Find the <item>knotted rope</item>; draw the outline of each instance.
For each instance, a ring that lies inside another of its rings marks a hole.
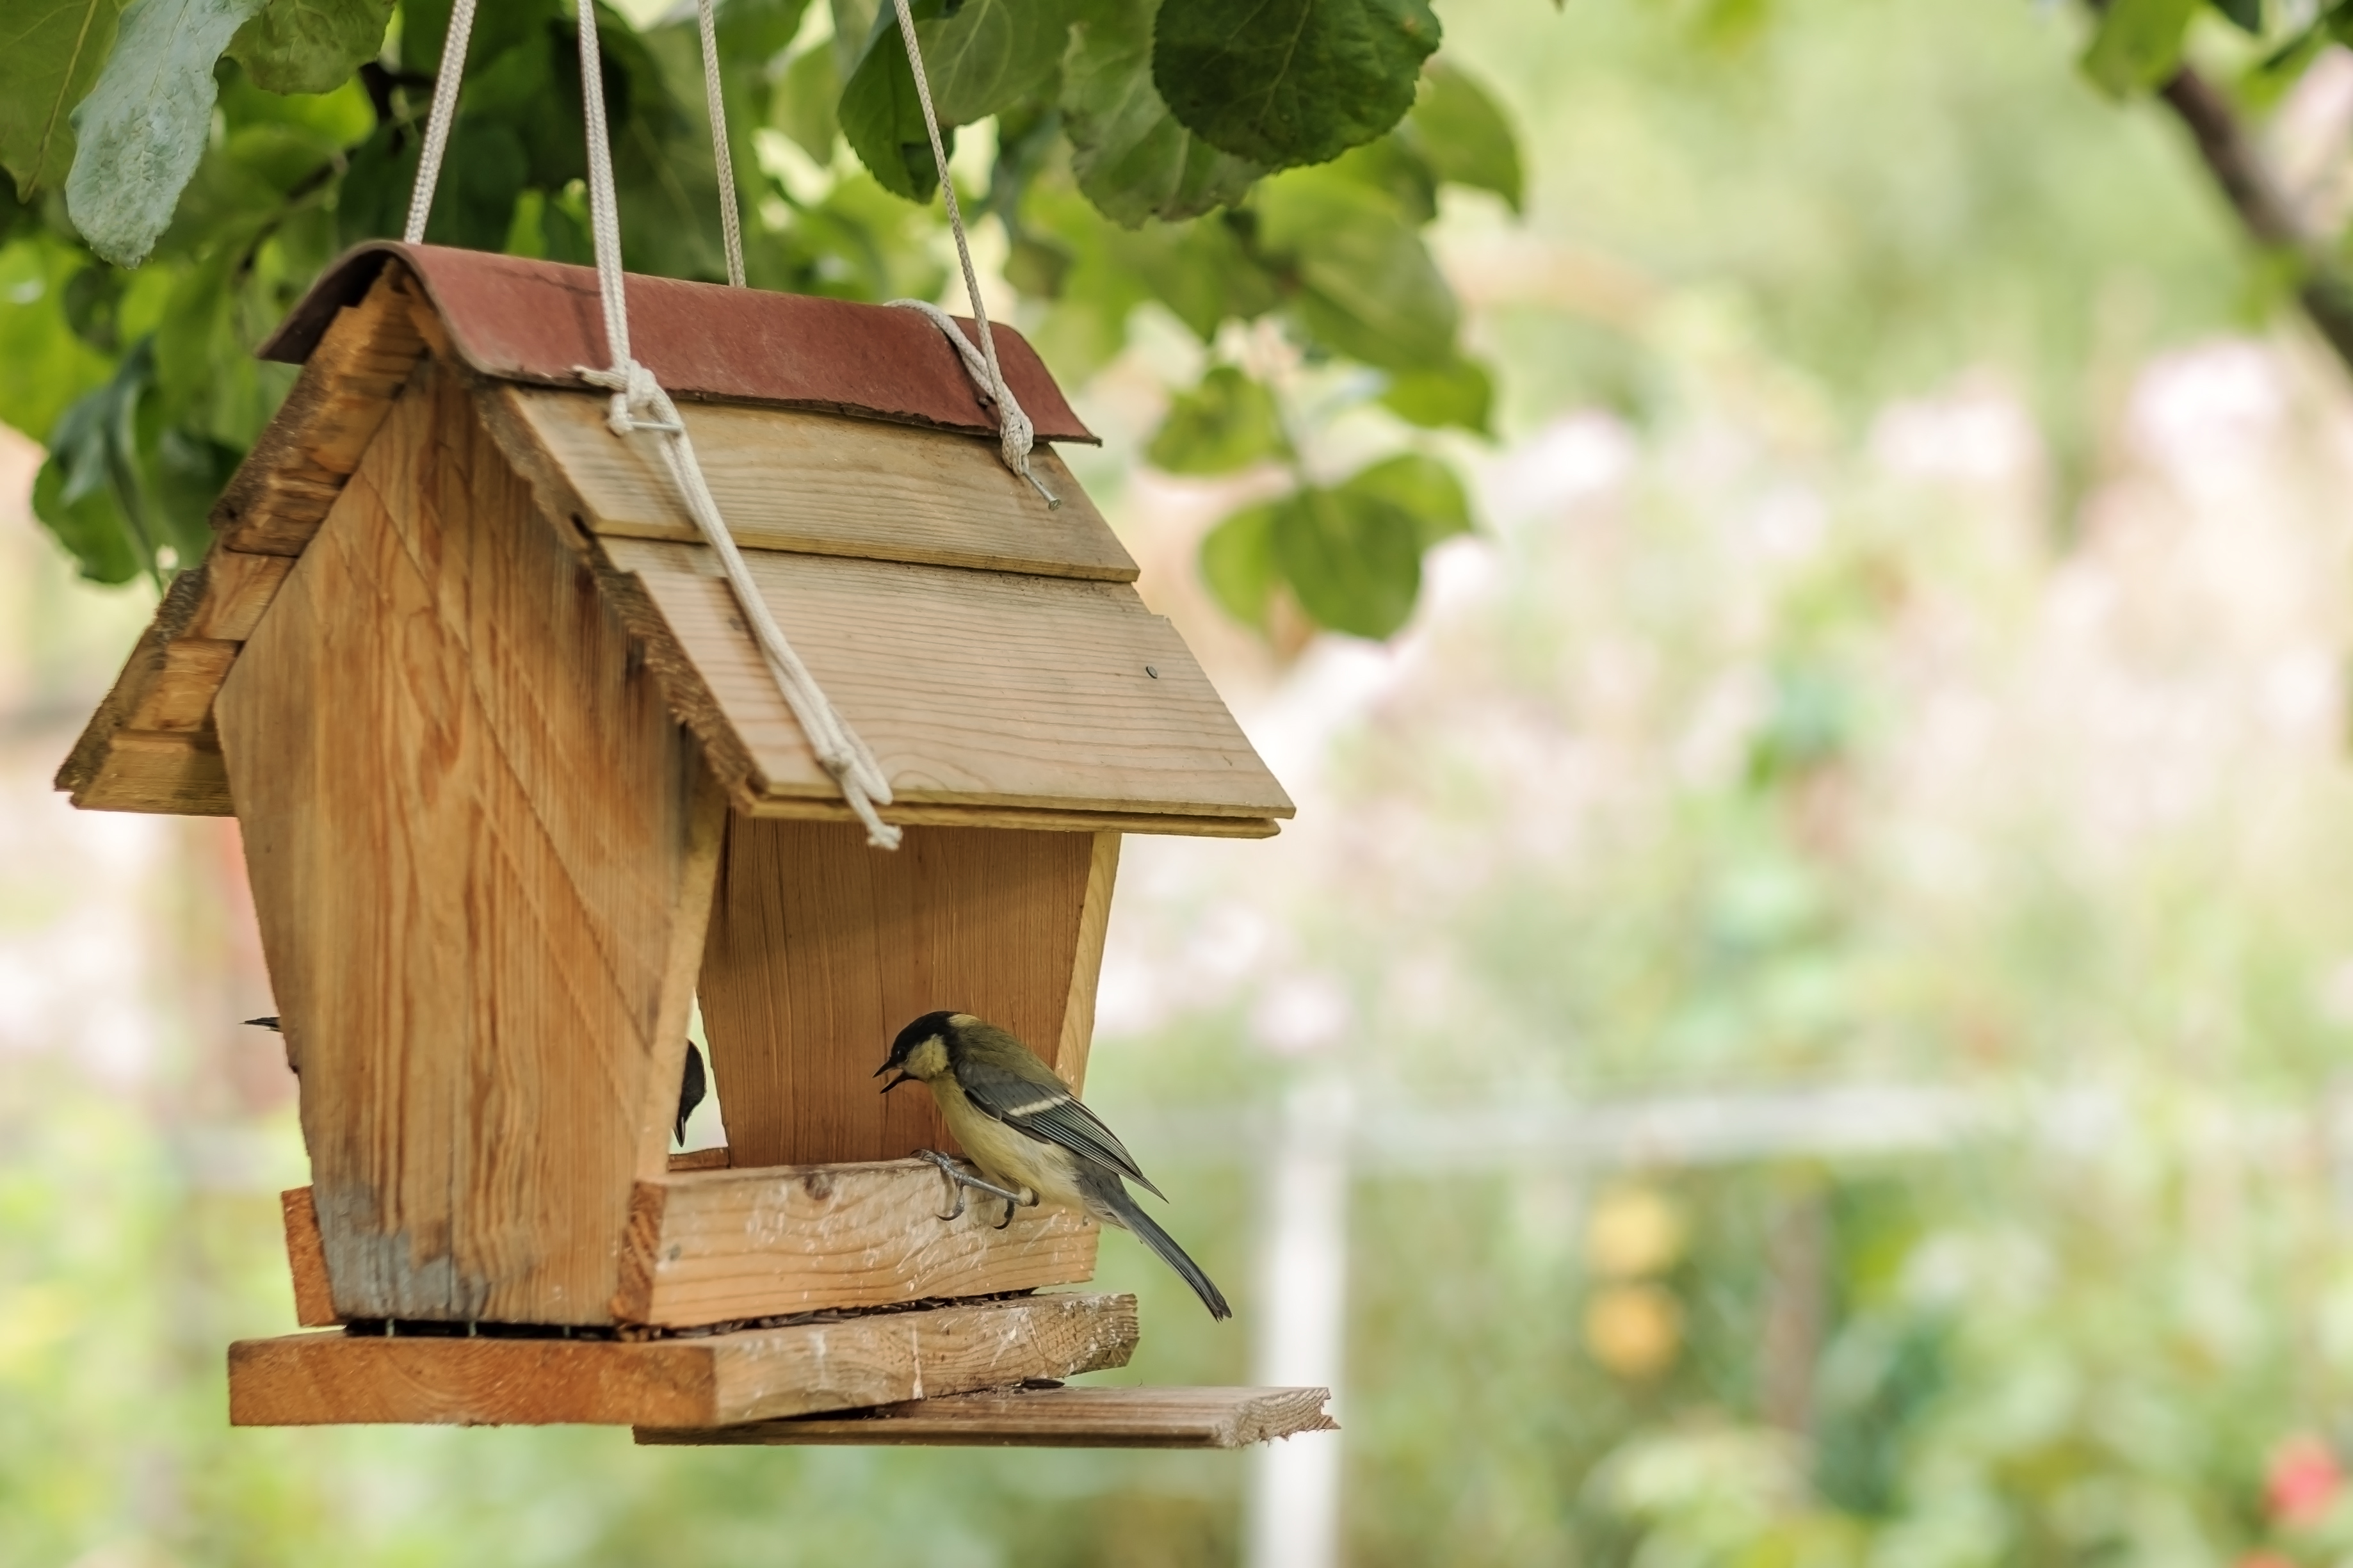
[[[881,821],[877,809],[892,802],[889,783],[867,745],[840,716],[778,626],[719,510],[674,401],[630,352],[627,300],[594,0],[575,0],[588,163],[588,205],[610,365],[575,368],[583,381],[611,392],[607,423],[617,437],[643,432],[656,434],[666,467],[702,536],[712,548],[776,684],[819,763],[835,781],[876,848],[898,847],[902,830]],[[925,122],[980,343],[977,349],[944,310],[932,302],[902,299],[890,304],[921,311],[943,331],[980,396],[993,405],[1000,426],[1000,458],[1054,509],[1060,501],[1029,468],[1035,429],[1004,378],[958,205],[914,26],[905,0],[892,2]],[[405,231],[407,243],[421,243],[454,117],[477,0],[454,0]],[[744,286],[740,216],[727,136],[712,0],[697,0],[698,22],[730,284]]]
[[[909,299],[889,301],[892,306],[916,310],[931,319],[955,349],[979,396],[995,404],[1000,428],[1000,456],[1007,468],[1029,483],[1053,510],[1059,508],[1059,499],[1030,469],[1029,459],[1034,442],[1034,427],[1003,377],[953,182],[913,21],[906,0],[892,0],[923,117],[979,342],[977,351],[945,311],[931,302]]]

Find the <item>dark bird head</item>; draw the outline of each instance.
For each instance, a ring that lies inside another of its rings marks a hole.
[[[928,1081],[947,1072],[962,1030],[978,1022],[973,1016],[941,1009],[925,1015],[906,1026],[895,1038],[887,1060],[874,1076],[895,1071],[897,1075],[883,1085],[884,1093],[909,1080]]]

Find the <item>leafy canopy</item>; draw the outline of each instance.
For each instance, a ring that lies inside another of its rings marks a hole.
[[[1219,602],[1256,626],[1279,602],[1320,626],[1383,637],[1410,615],[1428,544],[1471,525],[1461,488],[1425,433],[1488,430],[1492,377],[1459,343],[1460,310],[1422,237],[1447,184],[1519,205],[1522,160],[1506,116],[1472,78],[1438,58],[1440,21],[1420,0],[910,0],[944,141],[986,126],[996,148],[986,190],[965,193],[968,211],[1002,225],[1026,323],[1065,380],[1082,380],[1122,349],[1136,309],[1157,304],[1202,345],[1199,384],[1178,395],[1151,458],[1172,472],[1211,478],[1264,468],[1284,489],[1219,528],[1203,563]],[[0,381],[0,419],[48,441],[35,507],[59,544],[97,581],[161,580],[207,548],[210,503],[291,382],[250,353],[337,252],[401,226],[450,9],[446,0],[22,0],[0,30],[0,353],[32,373]],[[717,31],[752,284],[866,300],[940,292],[936,169],[893,9],[861,0],[721,0]],[[480,12],[427,240],[576,263],[590,261],[576,38],[568,0],[504,0]],[[724,275],[699,48],[691,19],[635,26],[598,6],[627,266],[642,272],[716,280]],[[1323,427],[1349,409],[1379,409],[1396,454],[1335,482],[1316,459]]]

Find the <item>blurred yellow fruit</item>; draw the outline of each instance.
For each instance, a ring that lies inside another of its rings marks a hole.
[[[1652,1187],[1634,1185],[1616,1188],[1603,1194],[1595,1205],[1587,1227],[1586,1248],[1589,1267],[1602,1278],[1622,1279],[1660,1273],[1681,1258],[1688,1229],[1679,1208],[1668,1196]]]
[[[1590,1299],[1585,1314],[1585,1336],[1588,1349],[1600,1364],[1620,1377],[1644,1380],[1664,1371],[1675,1360],[1682,1331],[1682,1307],[1673,1296],[1662,1288],[1645,1283],[1600,1288]]]

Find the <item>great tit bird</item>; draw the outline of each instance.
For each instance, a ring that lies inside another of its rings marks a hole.
[[[1166,1231],[1143,1212],[1124,1186],[1129,1179],[1165,1199],[1114,1134],[1074,1097],[1055,1073],[1013,1035],[970,1015],[941,1010],[921,1016],[900,1032],[877,1076],[895,1071],[882,1093],[911,1080],[925,1083],[954,1135],[987,1180],[976,1180],[943,1153],[923,1150],[957,1186],[956,1213],[962,1213],[964,1186],[975,1187],[1006,1199],[1006,1224],[1017,1204],[1058,1203],[1136,1235],[1193,1288],[1215,1320],[1228,1320],[1232,1312],[1219,1289]]]
[[[682,1144],[688,1120],[705,1097],[707,1090],[706,1072],[701,1052],[691,1039],[687,1045],[683,1074],[675,1122],[674,1141]]]

